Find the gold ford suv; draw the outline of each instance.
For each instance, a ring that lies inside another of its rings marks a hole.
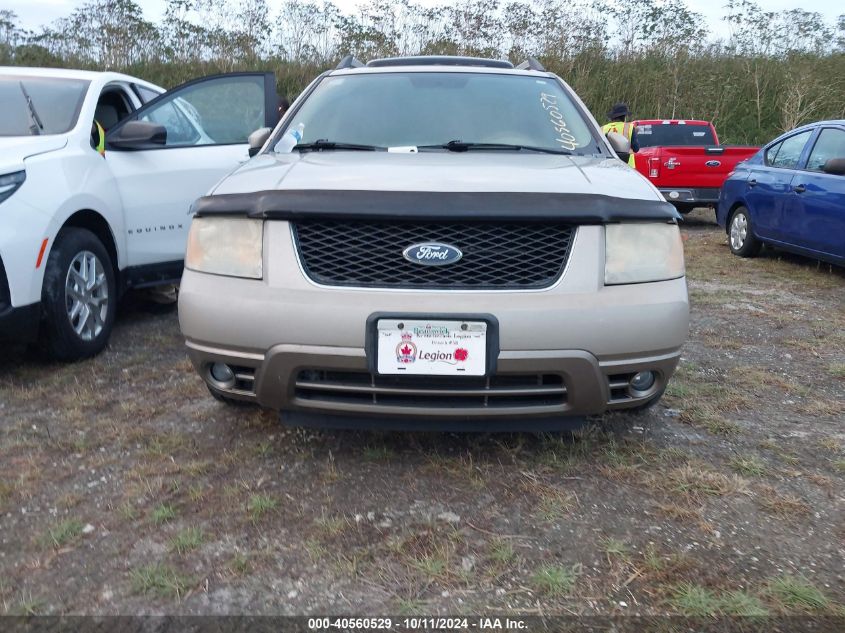
[[[359,62],[350,57],[316,79],[295,102],[275,130],[261,129],[252,136],[253,157],[195,203],[179,299],[179,318],[191,360],[214,396],[226,401],[249,401],[281,411],[283,422],[300,425],[473,430],[562,429],[607,410],[644,408],[658,401],[674,371],[688,330],[688,300],[677,212],[646,179],[625,165],[626,141],[618,135],[603,136],[595,120],[567,84],[532,60],[515,68],[509,62],[453,57],[414,57]]]

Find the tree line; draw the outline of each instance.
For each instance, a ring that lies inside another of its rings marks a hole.
[[[453,4],[428,8],[408,0],[372,0],[347,14],[329,1],[287,0],[168,0],[164,14],[158,22],[148,21],[134,0],[90,0],[59,20],[35,30],[22,29],[15,13],[0,9],[0,64],[69,67],[127,72],[166,87],[205,74],[238,70],[274,69],[281,93],[293,98],[311,79],[350,52],[362,60],[398,55],[451,54],[505,58],[517,63],[531,55],[568,81],[600,120],[613,102],[624,100],[640,118],[704,118],[715,122],[723,142],[759,144],[801,123],[826,118],[845,118],[845,14],[830,24],[821,14],[800,9],[767,12],[752,0],[728,0],[721,17],[728,34],[716,38],[703,17],[691,10],[683,0],[541,0],[502,2],[498,0],[458,0]]]

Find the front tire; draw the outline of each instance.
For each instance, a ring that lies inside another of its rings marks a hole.
[[[66,228],[59,232],[47,262],[42,290],[42,345],[46,353],[56,360],[73,361],[94,356],[104,349],[110,337],[116,313],[117,291],[114,269],[110,256],[98,238],[88,230],[80,228]]]
[[[760,241],[754,236],[748,210],[744,207],[738,207],[731,216],[728,228],[728,238],[730,248],[733,254],[742,257],[755,257],[759,252],[762,245]]]

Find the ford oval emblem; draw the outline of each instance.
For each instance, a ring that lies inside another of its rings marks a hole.
[[[705,166],[710,167],[717,167],[721,165],[721,162],[717,160],[710,160],[705,162]]]
[[[463,256],[462,251],[456,247],[447,244],[434,242],[412,244],[403,251],[403,255],[406,260],[416,264],[431,266],[438,266],[452,264],[458,262]]]

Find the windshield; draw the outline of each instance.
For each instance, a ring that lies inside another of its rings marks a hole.
[[[552,78],[487,73],[423,72],[393,72],[325,77],[287,124],[287,129],[303,131],[300,143],[307,144],[320,140],[385,147],[414,147],[443,144],[453,141],[515,145],[584,154],[602,153],[582,115],[558,81]],[[279,142],[277,152],[285,144]]]
[[[89,84],[85,80],[2,75],[0,81],[0,136],[26,136],[42,134],[58,134],[66,132],[74,127]]]
[[[716,144],[712,130],[708,125],[671,124],[638,124],[636,128],[637,132],[637,138],[640,147],[665,146],[711,146]]]

